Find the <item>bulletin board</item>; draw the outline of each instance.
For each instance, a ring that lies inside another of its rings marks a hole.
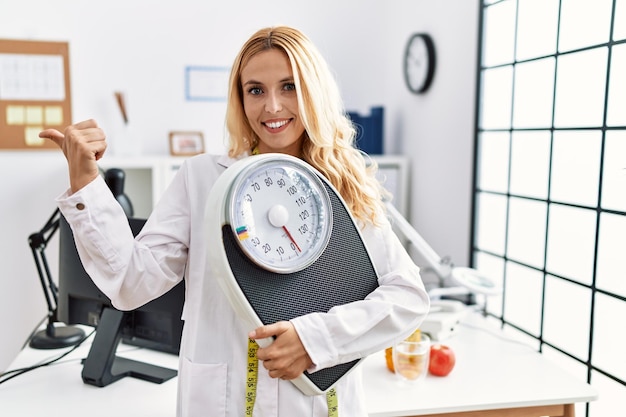
[[[57,147],[51,140],[38,138],[39,132],[46,128],[55,128],[61,130],[72,122],[69,59],[69,47],[67,42],[32,41],[20,40],[0,40],[0,150],[31,150],[56,149]]]

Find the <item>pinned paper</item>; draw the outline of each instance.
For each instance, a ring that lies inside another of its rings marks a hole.
[[[31,125],[35,124],[39,124],[39,125],[43,124],[43,106],[26,106],[26,124]]]
[[[2,68],[2,75],[0,79],[0,100],[48,100],[61,101],[65,99],[64,60],[63,55],[0,53],[0,68]]]
[[[63,125],[63,110],[61,106],[46,106],[44,111],[45,121],[45,125]]]
[[[8,125],[21,125],[25,124],[25,107],[18,105],[10,105],[6,107],[6,120]]]
[[[35,127],[25,127],[25,144],[32,147],[37,146],[41,146],[45,143],[45,139],[38,136],[41,131],[43,130],[43,126],[39,126]]]

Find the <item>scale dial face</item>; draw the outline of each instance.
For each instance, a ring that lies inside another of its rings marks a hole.
[[[230,212],[227,219],[242,250],[251,261],[263,268],[273,272],[285,274],[299,271],[311,265],[324,251],[330,238],[332,226],[332,209],[328,193],[322,181],[314,171],[295,158],[277,154],[275,158],[265,158],[252,163],[239,173],[232,185],[228,201]]]

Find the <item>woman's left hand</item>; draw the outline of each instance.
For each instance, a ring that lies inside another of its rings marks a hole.
[[[281,321],[273,324],[260,327],[250,333],[249,336],[253,340],[265,338],[275,337],[273,343],[267,347],[258,349],[257,358],[263,362],[263,366],[269,371],[269,375],[273,378],[278,378],[286,380],[291,380],[298,377],[313,364],[300,339],[293,325],[287,321]]]

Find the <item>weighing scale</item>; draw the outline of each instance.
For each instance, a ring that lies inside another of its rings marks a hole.
[[[315,312],[327,312],[334,306],[362,300],[378,287],[378,276],[357,226],[342,198],[324,176],[304,161],[286,154],[263,154],[245,158],[234,163],[218,179],[209,196],[205,217],[206,233],[210,240],[209,259],[219,283],[237,314],[249,323],[249,330],[265,325]],[[307,395],[320,395],[328,390],[359,363],[359,359],[312,373],[305,372],[291,382]],[[256,340],[261,347],[270,346],[273,338]]]

